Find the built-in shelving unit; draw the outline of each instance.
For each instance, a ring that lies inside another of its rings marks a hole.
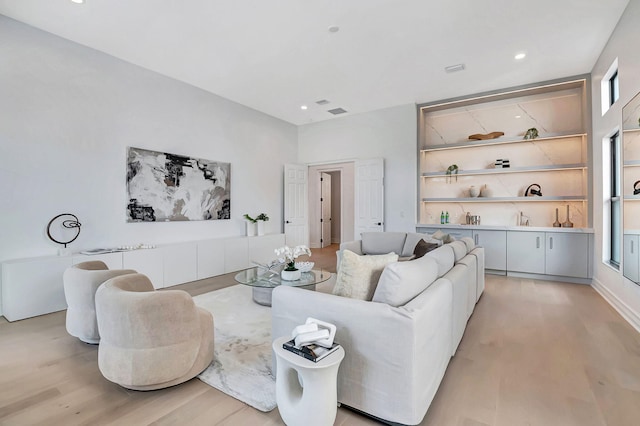
[[[474,96],[467,99],[439,102],[419,106],[419,126],[418,135],[419,167],[418,184],[419,224],[438,224],[442,210],[449,213],[451,224],[464,223],[466,212],[481,216],[482,223],[488,225],[507,226],[517,224],[520,217],[526,216],[532,226],[551,227],[558,209],[560,217],[564,220],[568,204],[571,221],[579,228],[590,228],[589,207],[589,160],[587,90],[588,85],[586,79],[579,78],[566,81],[495,94]],[[504,132],[502,137],[485,140],[468,140],[469,134],[487,134],[492,132]],[[525,196],[526,190],[533,184],[540,185],[543,196]],[[524,139],[525,132],[531,128],[538,129],[538,138]],[[509,159],[510,167],[504,168],[495,165],[498,161]],[[457,173],[449,174],[445,171],[454,163],[459,168]],[[481,192],[482,197],[471,197],[471,187]]]

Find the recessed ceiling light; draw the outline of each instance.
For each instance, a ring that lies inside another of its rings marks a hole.
[[[70,0],[73,2],[77,4],[81,4],[84,3],[84,0]]]
[[[445,72],[450,73],[461,71],[465,70],[465,65],[461,63],[462,64],[458,64],[450,66],[445,67]]]
[[[520,119],[522,117],[520,115],[516,115],[515,117],[516,119]]]
[[[521,60],[525,58],[526,56],[526,54],[524,53],[519,53],[517,54],[516,54],[514,58],[517,60]]]
[[[303,110],[307,110],[308,109],[307,105],[302,105],[300,108]]]
[[[335,33],[339,31],[340,30],[339,26],[335,25],[331,25],[333,26],[328,27],[328,31],[332,33]]]

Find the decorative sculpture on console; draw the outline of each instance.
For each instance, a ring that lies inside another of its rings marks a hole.
[[[64,213],[56,216],[50,220],[47,226],[47,235],[49,239],[56,243],[64,246],[64,249],[59,250],[59,254],[62,255],[67,254],[67,245],[76,240],[80,233],[81,228],[81,224],[78,219],[74,214],[68,213]],[[61,227],[67,229],[76,229],[75,235],[70,239],[64,241],[57,239],[52,236],[51,229],[52,225],[57,221],[60,222]]]

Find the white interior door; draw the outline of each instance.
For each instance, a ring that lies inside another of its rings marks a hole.
[[[372,159],[370,160],[356,160],[355,165],[355,232],[354,239],[360,239],[361,232],[382,232],[384,229],[384,166],[383,159]]]
[[[308,237],[308,168],[304,165],[286,164],[284,171],[284,204],[284,225],[286,244],[291,247],[303,244],[309,246]]]
[[[332,236],[332,225],[331,214],[332,208],[331,199],[332,195],[331,188],[332,183],[330,174],[326,173],[321,173],[320,177],[321,179],[321,234],[321,247],[323,248],[331,244]]]

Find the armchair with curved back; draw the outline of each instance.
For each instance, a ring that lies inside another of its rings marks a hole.
[[[87,343],[98,344],[100,340],[95,309],[95,294],[99,286],[106,281],[117,276],[136,273],[136,270],[123,269],[109,270],[106,264],[101,261],[87,261],[75,265],[65,270],[63,277],[64,293],[67,304],[66,321],[66,329],[69,334]]]
[[[207,368],[213,359],[214,345],[213,317],[209,312],[196,306],[188,293],[181,290],[171,290],[155,291],[151,282],[144,274],[130,274],[110,279],[99,288],[96,294],[96,308],[101,340],[98,352],[99,369],[105,378],[126,388],[136,390],[150,390],[163,388],[179,384],[191,379]]]

